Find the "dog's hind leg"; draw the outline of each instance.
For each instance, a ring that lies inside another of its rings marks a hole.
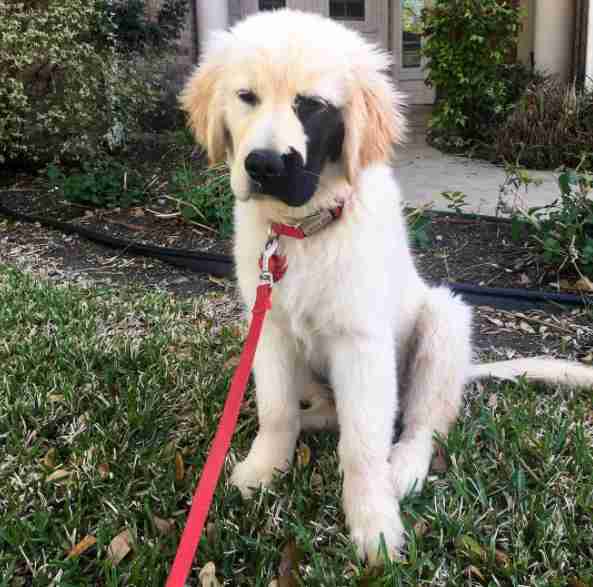
[[[464,384],[470,369],[471,355],[471,309],[445,288],[427,289],[424,301],[418,305],[413,324],[400,352],[401,377],[400,382],[400,406],[402,418],[402,433],[397,443],[393,446],[390,457],[392,472],[397,494],[400,498],[412,490],[420,491],[429,470],[433,448],[433,436],[435,432],[444,436],[457,417],[462,398]]]

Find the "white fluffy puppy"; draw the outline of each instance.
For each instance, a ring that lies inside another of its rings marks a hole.
[[[337,418],[340,430],[339,455],[343,476],[343,503],[352,538],[362,555],[376,562],[382,535],[390,555],[396,555],[405,541],[397,499],[414,486],[419,490],[428,472],[434,433],[445,435],[458,414],[464,383],[471,378],[490,375],[512,377],[520,374],[567,383],[592,384],[591,370],[571,364],[536,360],[479,366],[471,365],[470,309],[445,288],[429,288],[419,276],[412,260],[400,207],[399,189],[389,163],[393,146],[401,139],[404,129],[399,97],[388,78],[389,57],[337,22],[312,14],[286,10],[260,13],[215,36],[207,46],[201,64],[189,80],[180,98],[198,142],[206,147],[211,163],[228,162],[235,196],[235,257],[238,281],[247,309],[253,305],[260,272],[258,264],[272,222],[294,223],[321,210],[343,208],[340,218],[305,240],[280,238],[289,269],[274,287],[273,307],[267,318],[255,361],[259,431],[245,460],[237,466],[231,479],[245,495],[290,465],[300,429],[330,424]],[[329,381],[334,391],[335,413],[324,400],[322,380]],[[396,445],[392,444],[394,421],[401,413],[402,433]],[[302,412],[298,402],[309,397],[322,408]]]

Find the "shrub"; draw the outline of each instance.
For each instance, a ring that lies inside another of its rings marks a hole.
[[[142,176],[136,171],[113,159],[100,159],[93,163],[83,161],[80,172],[66,175],[56,165],[50,165],[47,171],[50,187],[58,191],[63,198],[71,202],[86,205],[102,207],[127,207],[139,203],[145,198],[146,190]]]
[[[104,144],[112,148],[123,144],[126,134],[138,129],[140,118],[153,109],[161,91],[147,67],[138,67],[137,59],[141,57],[148,63],[160,63],[157,58],[168,49],[179,33],[188,0],[166,0],[154,23],[140,15],[144,0],[24,0],[20,2],[0,0],[0,163],[8,160],[35,163],[59,159],[80,160],[94,156]]]
[[[109,121],[101,115],[102,105],[103,70],[107,55],[105,51],[98,51],[92,42],[93,33],[104,25],[94,3],[81,0],[49,0],[44,4],[40,2],[17,3],[0,0],[0,162],[10,159],[23,159],[34,161],[68,153],[75,155],[92,149],[95,137],[107,131]]]
[[[520,28],[520,10],[509,0],[435,0],[433,7],[423,12],[424,33],[426,38],[423,54],[428,60],[427,84],[436,86],[440,95],[431,122],[431,128],[459,137],[462,142],[477,137],[496,122],[504,118],[512,104],[512,90],[509,86],[509,76],[504,73],[515,46]]]
[[[593,176],[578,169],[564,169],[559,178],[560,197],[550,205],[525,209],[513,207],[511,214],[513,221],[513,234],[516,239],[522,238],[520,228],[525,225],[528,229],[530,251],[556,273],[574,272],[581,278],[586,277],[593,280]],[[507,170],[508,175],[506,184],[513,186],[515,192],[533,182],[523,169],[512,166]]]
[[[568,86],[553,78],[545,78],[529,85],[512,112],[496,132],[495,146],[497,157],[504,160],[517,162],[530,168],[539,169],[548,169],[562,166],[575,167],[584,159],[584,166],[590,168],[593,164],[593,92],[584,90],[578,91],[574,84]]]

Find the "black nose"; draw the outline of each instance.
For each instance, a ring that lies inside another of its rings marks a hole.
[[[261,149],[252,151],[247,157],[245,161],[245,168],[249,176],[256,181],[262,181],[276,177],[281,176],[285,174],[285,164],[281,155],[274,151]]]

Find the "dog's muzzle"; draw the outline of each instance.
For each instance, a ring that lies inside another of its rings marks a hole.
[[[250,152],[245,161],[245,169],[251,180],[251,192],[258,194],[270,196],[283,202],[292,207],[302,206],[312,198],[317,188],[317,181],[314,175],[307,173],[302,155],[292,148],[288,154],[281,154],[275,151],[266,149],[258,149]]]

